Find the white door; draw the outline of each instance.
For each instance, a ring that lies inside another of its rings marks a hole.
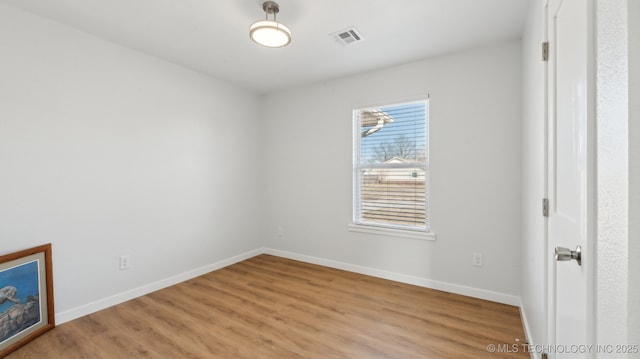
[[[590,343],[590,294],[589,273],[593,264],[589,250],[592,233],[593,179],[593,157],[589,149],[593,148],[592,119],[590,94],[589,65],[591,47],[588,42],[592,40],[589,0],[549,0],[547,10],[547,33],[549,42],[548,85],[548,174],[549,216],[548,220],[549,266],[549,340],[552,348],[549,352],[550,358],[588,358],[589,354],[586,345]],[[558,255],[565,261],[559,261],[554,256],[556,248],[562,248],[575,253],[568,252]],[[582,248],[580,265],[576,257],[578,245]]]

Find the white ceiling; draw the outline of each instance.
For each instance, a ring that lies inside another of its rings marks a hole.
[[[506,39],[519,38],[522,32],[528,0],[276,0],[280,5],[278,20],[291,28],[293,35],[292,43],[288,47],[276,49],[265,48],[251,42],[247,34],[250,23],[264,18],[261,0],[0,0],[11,5],[141,51],[262,93],[408,62]],[[357,27],[365,41],[349,45],[340,44],[328,35],[352,26]]]

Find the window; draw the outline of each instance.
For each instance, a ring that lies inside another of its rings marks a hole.
[[[429,232],[428,179],[428,152],[427,131],[428,101],[415,102],[371,108],[357,109],[353,111],[354,133],[354,224],[361,225]]]

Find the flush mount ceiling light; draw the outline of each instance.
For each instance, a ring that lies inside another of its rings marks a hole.
[[[288,45],[291,41],[291,31],[286,25],[276,22],[276,15],[279,11],[279,5],[272,1],[267,1],[263,3],[263,9],[266,15],[266,20],[257,21],[250,26],[250,36],[251,40],[263,46],[270,47],[282,47]],[[269,15],[273,15],[273,20],[269,20]]]

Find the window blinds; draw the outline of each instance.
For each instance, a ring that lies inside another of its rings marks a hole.
[[[416,102],[372,108],[354,110],[354,222],[360,224],[428,231],[429,227],[428,208],[428,170],[427,101]]]

